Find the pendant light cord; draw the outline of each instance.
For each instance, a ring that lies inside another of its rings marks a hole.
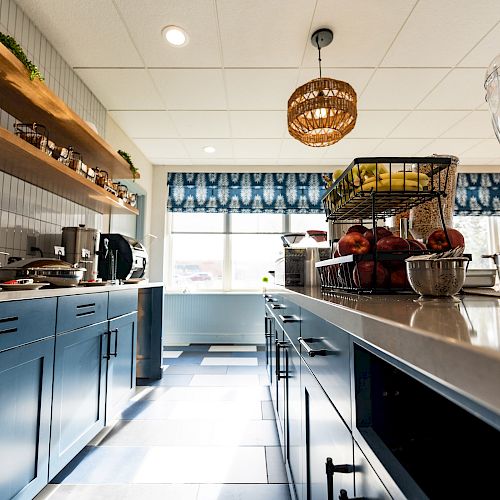
[[[321,48],[319,44],[319,36],[316,36],[316,42],[318,49],[318,53],[319,71],[319,77],[322,78],[321,55]]]

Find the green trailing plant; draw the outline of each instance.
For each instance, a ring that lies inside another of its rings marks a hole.
[[[118,150],[118,154],[129,164],[130,171],[131,171],[134,179],[134,181],[139,173],[139,169],[133,164],[130,154],[122,150]]]
[[[10,36],[0,32],[0,42],[6,47],[22,62],[29,72],[30,80],[37,78],[41,81],[44,81],[44,78],[39,71],[38,67],[29,60],[21,47],[14,38]]]

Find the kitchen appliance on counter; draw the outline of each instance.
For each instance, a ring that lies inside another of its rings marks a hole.
[[[34,280],[34,282],[43,282],[58,287],[73,287],[78,285],[82,279],[84,274],[85,268],[80,268],[69,263],[53,258],[30,258],[12,262],[0,268],[0,282],[4,282],[21,278],[29,278]]]
[[[100,240],[100,233],[97,229],[87,228],[83,223],[76,227],[64,227],[62,231],[62,246],[65,247],[65,260],[71,264],[82,265],[86,270],[83,277],[84,281],[96,281],[98,273],[98,255]]]
[[[104,281],[126,280],[143,278],[145,273],[148,257],[145,247],[140,242],[133,238],[117,233],[109,233],[105,234],[101,234],[100,241],[98,265],[98,276]]]

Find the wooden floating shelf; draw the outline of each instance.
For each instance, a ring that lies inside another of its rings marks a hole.
[[[39,149],[5,129],[0,127],[0,169],[14,176],[100,213],[139,214],[138,209],[127,204],[120,199],[53,158],[49,156]]]
[[[92,168],[98,167],[107,171],[112,179],[125,179],[133,177],[128,164],[110,145],[88,126],[86,122],[73,111],[42,82],[38,79],[30,80],[27,68],[0,42],[0,107],[20,121],[27,123],[37,122],[46,126],[49,133],[49,139],[55,142],[58,146],[67,147],[71,146],[82,155],[83,161]]]

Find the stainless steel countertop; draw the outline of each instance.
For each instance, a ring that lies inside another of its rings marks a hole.
[[[0,291],[0,302],[7,301],[33,299],[37,298],[54,297],[73,295],[104,292],[132,289],[159,287],[163,286],[163,282],[151,282],[145,281],[135,284],[110,285],[96,286],[63,287],[59,288],[44,288],[36,290],[26,291]]]
[[[414,368],[451,386],[477,402],[500,414],[500,298],[470,295],[459,296],[455,299],[420,299],[414,295],[383,295],[363,296],[339,293],[325,294],[318,288],[294,288],[280,290],[292,301]]]

